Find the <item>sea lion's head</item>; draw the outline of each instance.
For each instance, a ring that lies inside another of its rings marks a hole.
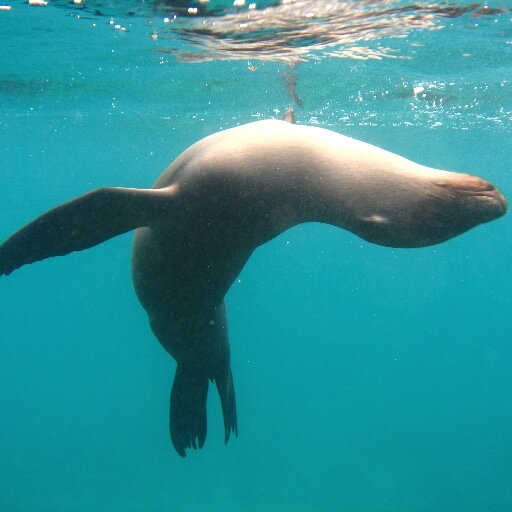
[[[400,183],[401,189],[396,192],[396,201],[381,205],[376,211],[382,210],[382,214],[378,213],[360,216],[353,231],[364,239],[377,244],[394,247],[421,247],[443,242],[481,224],[497,219],[506,213],[508,204],[503,194],[489,182],[478,177],[466,174],[440,171],[420,180],[411,180],[410,186]]]

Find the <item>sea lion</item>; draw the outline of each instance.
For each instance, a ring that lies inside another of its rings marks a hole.
[[[148,314],[151,327],[158,340],[178,363],[170,401],[170,431],[174,448],[184,457],[187,448],[202,448],[206,437],[206,402],[209,380],[215,382],[221,399],[226,443],[231,432],[237,433],[235,394],[232,378],[224,296],[255,249],[292,226],[309,221],[328,223],[344,228],[372,243],[393,247],[421,247],[443,242],[480,224],[498,218],[506,212],[508,202],[496,188],[481,178],[426,167],[382,149],[319,127],[304,126],[278,120],[265,120],[243,125],[210,135],[189,147],[164,171],[152,189],[106,188],[95,190],[44,214],[13,235],[0,246],[0,275],[6,275],[25,264],[91,247],[119,234],[135,229],[132,263],[133,282],[139,299]],[[287,112],[287,119],[293,120],[293,113]]]

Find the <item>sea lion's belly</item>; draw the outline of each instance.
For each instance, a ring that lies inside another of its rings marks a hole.
[[[222,286],[222,277],[214,274],[212,266],[213,256],[201,245],[196,233],[191,230],[188,234],[179,229],[174,231],[154,228],[141,228],[136,231],[133,245],[132,262],[132,275],[137,296],[149,315],[179,315],[221,301],[223,296],[219,290]]]

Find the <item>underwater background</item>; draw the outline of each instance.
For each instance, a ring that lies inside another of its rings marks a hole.
[[[176,365],[155,340],[132,288],[130,270],[131,233],[89,250],[27,266],[0,281],[0,512],[185,512],[189,511],[508,512],[512,509],[512,239],[510,214],[441,245],[412,251],[374,246],[340,229],[315,223],[296,227],[256,250],[227,296],[233,371],[237,396],[239,435],[224,446],[220,404],[214,388],[208,399],[208,436],[204,448],[181,459],[172,448],[168,431],[169,393]],[[149,187],[169,163],[190,144],[212,132],[255,120],[281,116],[288,106],[295,106],[298,123],[325,127],[388,149],[425,165],[481,175],[512,198],[512,2],[440,4],[380,1],[348,2],[293,1],[256,5],[121,1],[29,2],[2,0],[0,4],[0,240],[45,211],[97,186]],[[245,31],[253,16],[261,16],[253,33]]]

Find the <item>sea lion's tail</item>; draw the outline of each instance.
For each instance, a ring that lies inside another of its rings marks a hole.
[[[103,188],[90,192],[47,212],[14,234],[0,246],[0,275],[7,275],[21,266],[51,257],[87,249],[111,238],[138,227],[147,226],[162,216],[162,211],[172,203],[169,198],[174,192],[173,187],[162,189]]]

